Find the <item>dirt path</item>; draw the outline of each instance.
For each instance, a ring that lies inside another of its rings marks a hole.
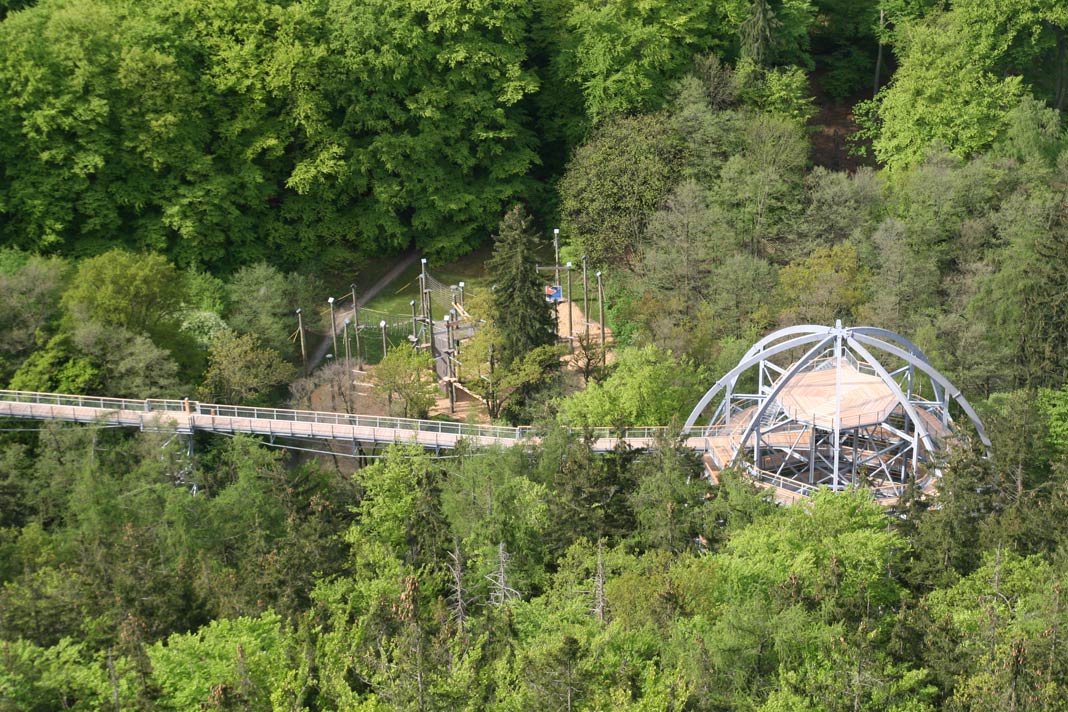
[[[575,335],[580,336],[586,333],[585,316],[579,303],[559,302],[557,306],[558,324],[558,333],[561,339],[572,337],[572,327]],[[606,345],[606,363],[614,362],[614,354],[613,350],[614,336],[611,329],[605,328],[604,333]],[[591,319],[589,323],[589,335],[591,342],[599,347],[602,327],[597,321]],[[568,314],[570,308],[570,321]]]
[[[368,289],[357,297],[358,306],[363,307],[373,299],[420,257],[420,253],[415,250],[406,255]],[[328,333],[313,354],[308,366],[309,372],[316,368],[331,348],[333,341]],[[348,311],[342,310],[336,313],[334,326],[335,330],[340,329],[348,315]]]

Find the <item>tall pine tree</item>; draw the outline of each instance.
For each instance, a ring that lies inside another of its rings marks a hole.
[[[537,347],[550,344],[554,342],[552,308],[544,299],[541,280],[536,269],[537,238],[530,226],[531,219],[522,205],[516,205],[503,218],[496,238],[493,255],[487,266],[496,282],[493,298],[497,326],[500,332],[501,344],[500,363],[506,367]]]

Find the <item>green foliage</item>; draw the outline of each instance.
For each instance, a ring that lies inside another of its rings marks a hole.
[[[487,266],[496,279],[492,298],[496,329],[499,334],[500,346],[496,357],[505,368],[537,348],[554,343],[552,308],[544,299],[542,280],[537,271],[537,238],[531,227],[531,219],[522,207],[517,205],[510,210],[503,219],[496,236],[493,255]]]
[[[0,340],[0,358],[10,364],[23,360],[53,328],[53,322],[57,316],[57,301],[67,273],[66,264],[58,258],[43,258],[36,256],[26,256],[16,268],[0,271],[0,330],[3,336]]]
[[[141,398],[180,396],[178,366],[169,353],[153,343],[147,336],[133,333],[119,327],[105,328],[93,322],[86,322],[77,326],[73,332],[58,335],[24,361],[12,378],[11,388],[24,390]]]
[[[35,712],[53,709],[57,705],[63,708],[102,708],[109,703],[110,691],[105,672],[94,664],[83,645],[69,639],[65,639],[57,645],[43,649],[28,641],[18,640],[4,643],[0,658],[0,698],[13,709]]]
[[[1014,707],[1031,709],[1056,708],[1068,701],[1062,680],[1064,662],[1056,652],[1052,634],[1066,623],[1063,605],[1064,573],[1052,570],[1048,563],[1036,558],[1023,558],[998,550],[985,557],[982,567],[950,588],[933,593],[929,598],[932,618],[944,624],[940,632],[958,644],[954,660],[939,660],[940,665],[950,664],[957,672],[953,694],[948,703],[955,708],[994,710]]]
[[[367,493],[359,506],[359,524],[348,534],[355,544],[364,539],[386,547],[395,556],[416,564],[422,561],[421,557],[434,557],[437,552],[425,546],[436,546],[440,543],[434,540],[433,522],[425,517],[427,513],[425,508],[437,504],[427,500],[431,488],[437,485],[431,481],[436,475],[426,454],[420,448],[395,446],[387,451],[385,458],[361,471],[359,481]]]
[[[874,77],[879,49],[876,42],[885,42],[889,17],[897,23],[903,14],[884,0],[866,0],[859,2],[848,0],[820,0],[816,3],[822,21],[812,26],[812,40],[816,62],[824,67],[819,83],[838,103],[881,82]],[[884,55],[888,53],[886,49],[881,49]]]
[[[787,67],[764,69],[748,59],[744,59],[737,64],[735,80],[738,86],[738,96],[743,102],[775,117],[793,121],[802,127],[816,112],[812,97],[808,96],[809,90],[808,79],[804,71],[797,67]]]
[[[120,250],[112,251],[80,262],[62,298],[63,306],[75,321],[92,320],[107,327],[120,327],[135,333],[145,333],[161,344],[170,343],[170,335],[177,327],[176,318],[184,295],[181,290],[181,282],[175,269],[163,256],[152,253],[137,254]]]
[[[292,286],[293,282],[277,269],[263,262],[243,267],[232,275],[226,286],[227,307],[224,311],[226,323],[240,334],[254,335],[266,346],[281,354],[291,353],[294,347],[289,338],[296,320]]]
[[[1007,246],[999,254],[999,270],[985,281],[977,298],[984,303],[976,306],[986,317],[990,336],[999,339],[1009,350],[1009,361],[1002,373],[1012,379],[1013,386],[1048,387],[1059,385],[1066,362],[1065,326],[1068,322],[1068,313],[1054,296],[1068,285],[1068,263],[1060,246],[1068,230],[1068,212],[1065,208],[1063,189],[1056,192],[1039,189],[1030,194],[1018,194],[1004,202],[995,227]]]
[[[856,249],[847,242],[830,248],[817,250],[803,260],[785,266],[779,273],[779,286],[783,307],[781,320],[787,323],[832,324],[837,319],[852,323],[869,296],[869,274],[862,268],[858,268],[858,255]]]
[[[376,392],[386,397],[391,414],[414,418],[425,418],[430,408],[434,405],[437,394],[437,385],[430,354],[418,351],[410,346],[403,344],[388,351],[384,358],[372,369],[370,379]]]
[[[1047,424],[1050,443],[1058,452],[1068,454],[1068,391],[1063,389],[1054,391],[1047,389],[1039,392],[1037,404],[1041,411]]]
[[[215,621],[190,634],[172,636],[148,649],[154,676],[160,687],[160,703],[175,710],[212,706],[228,709],[270,709],[271,694],[281,685],[288,668],[280,617],[269,612],[255,618],[242,617]]]
[[[702,539],[706,542],[713,510],[707,495],[707,485],[701,478],[703,468],[698,458],[683,444],[671,441],[666,436],[657,442],[656,448],[636,461],[637,485],[629,499],[638,524],[638,537],[644,548],[678,552],[694,548],[703,548]]]
[[[469,248],[492,226],[491,217],[526,191],[525,174],[537,159],[520,102],[536,88],[523,41],[530,6],[509,0],[472,7],[450,4],[314,1],[284,5],[196,3],[174,0],[117,11],[110,0],[46,1],[8,18],[0,26],[0,146],[0,163],[16,168],[0,189],[2,241],[31,249],[93,254],[117,245],[165,252],[179,264],[231,267],[263,259],[296,262],[315,257],[328,262],[345,252],[395,249],[415,240],[426,251],[454,255]]]
[[[681,147],[664,116],[653,114],[612,119],[599,126],[588,142],[577,150],[560,182],[561,209],[564,233],[593,265],[630,264],[635,260],[647,219],[670,188],[680,169]]]
[[[510,587],[520,590],[529,590],[540,582],[546,560],[544,538],[547,529],[549,492],[545,486],[531,480],[523,471],[523,454],[515,450],[493,449],[462,454],[450,471],[441,495],[442,511],[461,550],[468,558],[468,593],[474,598],[484,598],[489,595],[487,583],[499,564],[497,557],[501,544],[511,555],[509,562]]]
[[[264,348],[259,340],[251,334],[236,336],[231,332],[223,331],[214,339],[209,356],[208,367],[200,390],[202,399],[229,404],[255,404],[261,402],[264,395],[271,389],[289,382],[295,370],[272,349]]]
[[[658,109],[664,100],[663,85],[678,76],[694,54],[725,45],[723,7],[709,0],[683,5],[663,0],[642,3],[608,0],[597,4],[574,2],[566,20],[574,43],[566,55],[561,78],[580,86],[585,102],[585,110],[592,123],[597,124],[612,116]]]
[[[77,354],[72,348],[69,336],[57,336],[27,358],[13,376],[9,387],[13,389],[40,392],[55,392],[75,394],[88,394],[102,389],[103,385],[100,373],[90,360]]]
[[[565,423],[578,428],[617,424],[635,426],[667,425],[673,420],[681,420],[690,410],[688,394],[699,392],[705,379],[703,371],[690,362],[677,360],[668,353],[653,346],[630,348],[618,350],[617,359],[607,377],[602,381],[589,384],[586,389],[571,396],[560,404],[560,414]]]
[[[742,59],[759,65],[768,64],[794,64],[810,66],[811,62],[807,53],[809,42],[809,31],[816,19],[816,8],[810,0],[749,0],[731,3],[728,11],[734,24],[738,29],[739,48]]]
[[[411,247],[451,255],[475,245],[508,206],[530,196],[548,221],[555,176],[567,249],[605,272],[614,345],[604,369],[596,345],[562,361],[534,265],[542,249],[525,213],[507,214],[490,269],[499,288],[468,300],[483,325],[462,351],[464,385],[484,397],[492,416],[533,423],[521,445],[502,450],[464,445],[444,458],[400,445],[356,461],[296,459],[249,439],[48,425],[0,436],[0,708],[76,709],[805,710],[1063,709],[1068,668],[1061,662],[1068,508],[1065,480],[1064,189],[1068,155],[1059,112],[1068,88],[1064,3],[794,0],[662,3],[489,0],[474,4],[337,0],[234,4],[178,0],[129,6],[110,0],[43,0],[0,21],[0,373],[18,388],[140,396],[183,396],[199,385],[210,399],[257,401],[285,378],[298,305],[313,328],[326,290],[281,266],[343,265],[351,255]],[[742,474],[724,470],[712,486],[696,453],[666,436],[651,451],[593,454],[586,427],[668,423],[684,415],[707,382],[731,368],[753,341],[777,324],[840,319],[890,327],[914,339],[980,408],[994,447],[990,456],[962,431],[946,454],[934,499],[908,491],[889,515],[861,492],[819,493],[813,502],[783,509]],[[807,140],[813,93],[849,95],[871,86],[877,39],[897,53],[897,74],[864,113],[883,170],[827,171]],[[407,416],[424,414],[431,390],[426,357],[404,348],[389,353],[375,376]],[[88,257],[68,263],[22,250]]]
[[[515,421],[530,420],[524,412],[526,401],[551,385],[560,368],[560,351],[556,345],[544,345],[527,352],[507,365],[501,362],[503,339],[495,317],[494,292],[470,298],[469,305],[474,312],[487,319],[481,324],[474,337],[465,345],[462,358],[464,365],[462,374],[464,386],[484,401],[491,419],[504,415]]]
[[[858,105],[858,115],[863,118],[866,136],[872,139],[875,156],[891,170],[918,164],[929,153],[932,143],[937,142],[959,156],[969,156],[989,147],[1006,132],[1009,112],[1022,101],[1023,91],[1019,76],[999,76],[993,72],[996,58],[984,44],[977,44],[955,12],[922,23],[908,24],[899,36],[901,63],[890,84],[872,101]]]
[[[801,129],[794,121],[758,113],[746,122],[741,132],[742,148],[724,163],[714,190],[714,204],[723,211],[727,223],[739,240],[755,257],[773,254],[791,222],[799,211],[803,184],[802,170],[809,150]]]

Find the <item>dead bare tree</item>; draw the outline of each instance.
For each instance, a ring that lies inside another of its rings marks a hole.
[[[492,585],[490,595],[490,604],[497,607],[502,606],[511,600],[519,598],[519,592],[508,585],[507,566],[508,562],[511,557],[503,541],[498,545],[497,566],[495,572],[486,577]]]

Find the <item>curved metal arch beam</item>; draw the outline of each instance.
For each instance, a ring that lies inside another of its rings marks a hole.
[[[743,358],[748,358],[759,352],[767,345],[787,336],[806,333],[829,333],[843,327],[829,327],[821,325],[804,324],[783,328],[769,334],[758,341],[747,351]],[[906,348],[915,355],[926,363],[930,363],[926,356],[918,346],[909,339],[887,329],[869,326],[847,327],[844,331],[871,335],[895,342]],[[936,398],[941,400],[942,394],[938,383],[932,381]]]
[[[912,421],[918,435],[928,452],[932,452],[934,448],[934,443],[925,422],[921,420],[915,407],[908,399],[898,385],[881,364],[858,340],[860,336],[856,338],[847,336],[847,342],[876,372],[897,399]],[[913,446],[914,459],[919,452],[914,441]]]
[[[793,377],[839,336],[833,333],[827,335],[797,361],[779,378],[758,409],[744,431],[739,441],[739,445],[730,464],[734,464],[746,449],[747,443],[770,405]]]
[[[868,335],[895,342],[907,348],[912,353],[926,363],[930,364],[929,360],[919,347],[909,339],[889,330],[878,327],[863,326],[850,329],[852,333]],[[938,383],[932,380],[932,385],[934,388],[935,396],[938,400],[942,399],[941,387]]]
[[[808,334],[803,336],[796,337],[757,354],[746,357],[733,369],[725,375],[708,390],[695,407],[686,421],[682,429],[683,433],[691,430],[703,411],[721,390],[729,384],[734,382],[744,372],[761,361],[769,357],[796,347],[805,345],[825,338],[824,334]]]
[[[918,368],[942,386],[950,397],[957,401],[971,421],[984,445],[989,450],[992,446],[981,421],[973,408],[957,387],[931,365],[925,361],[916,358],[907,352],[893,345],[872,337],[858,334],[855,339],[903,359]]]
[[[748,359],[757,353],[763,350],[765,346],[775,341],[788,336],[792,336],[798,334],[809,334],[828,333],[833,329],[830,327],[817,325],[805,324],[783,328],[771,333],[754,343],[746,353],[742,360]]]
[[[929,364],[929,361],[920,349],[910,340],[896,333],[886,329],[878,327],[863,326],[861,327],[854,327],[848,330],[854,333],[877,336],[893,341],[907,348],[916,356]]]

